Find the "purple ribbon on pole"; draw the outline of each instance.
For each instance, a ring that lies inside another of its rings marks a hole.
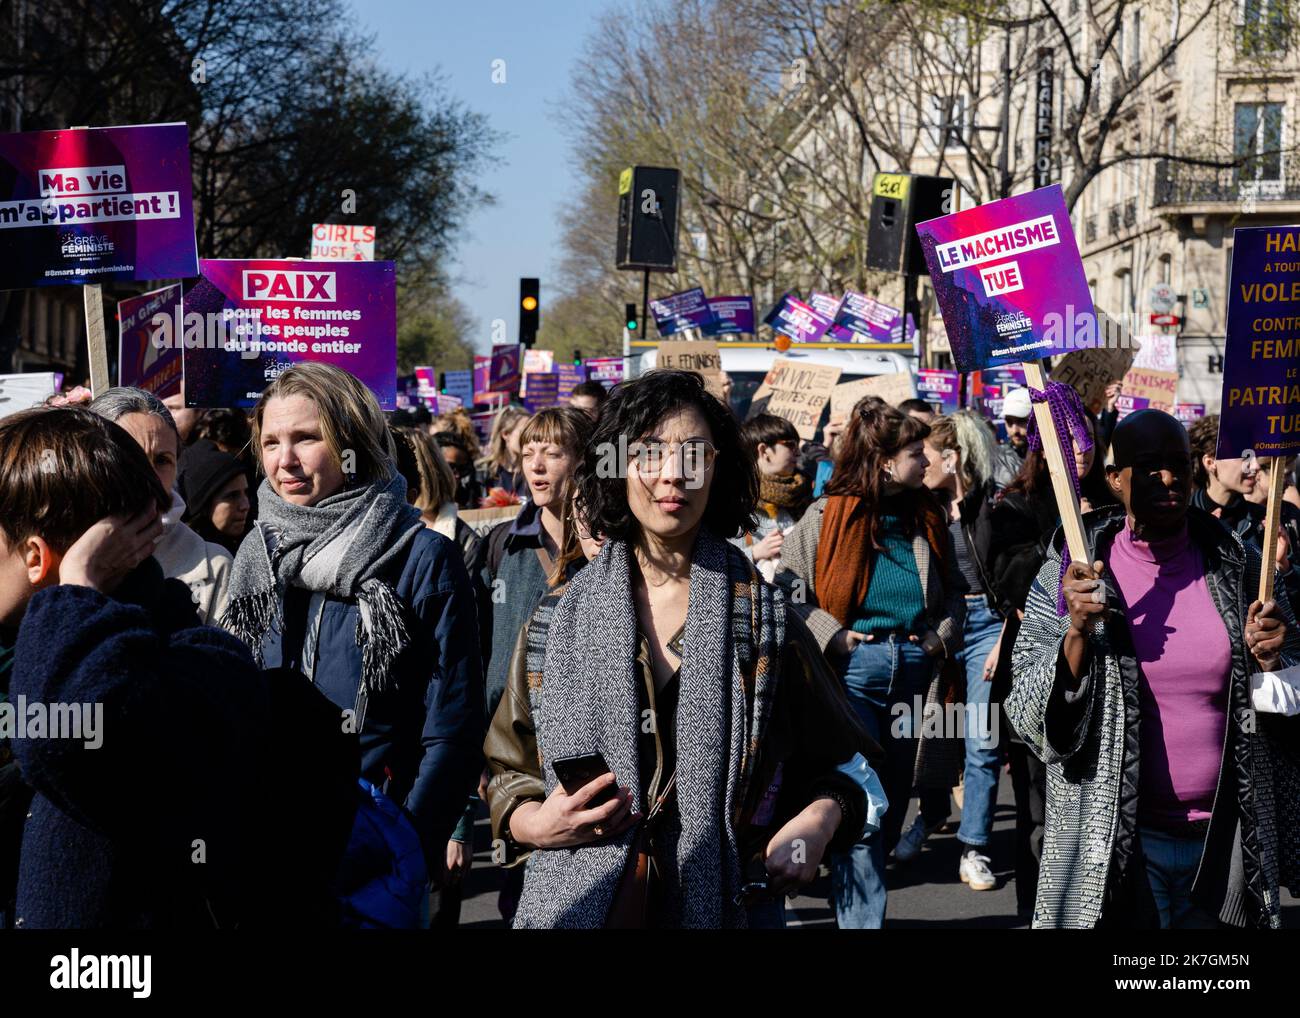
[[[1064,461],[1071,468],[1074,461],[1073,449],[1067,442],[1067,435],[1078,443],[1081,451],[1092,449],[1094,445],[1081,398],[1072,386],[1050,380],[1043,391],[1029,387],[1031,403],[1047,403],[1053,421]],[[1063,544],[1061,569],[1058,584],[1057,615],[1067,615],[1063,585],[1071,560],[1068,543]],[[1038,428],[1036,415],[1031,415],[1028,430],[1028,443],[1031,450],[1043,451],[1043,440]],[[1080,495],[1080,479],[1073,468],[1069,472],[1077,499]]]

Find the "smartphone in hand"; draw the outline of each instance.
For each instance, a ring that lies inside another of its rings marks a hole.
[[[610,770],[602,754],[598,752],[555,759],[552,764],[555,774],[567,795],[574,795],[585,786]],[[614,782],[594,795],[585,805],[586,810],[595,808],[607,802],[617,794],[617,783]]]

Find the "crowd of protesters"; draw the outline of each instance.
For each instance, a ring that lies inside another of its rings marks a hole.
[[[0,419],[0,704],[102,709],[102,743],[0,731],[0,926],[28,928],[418,928],[456,925],[477,817],[486,812],[502,880],[498,909],[516,927],[783,927],[786,898],[829,868],[831,905],[841,929],[886,925],[891,867],[907,867],[960,806],[953,894],[996,889],[998,867],[1013,867],[1017,904],[1036,927],[1278,926],[1280,886],[1300,890],[1300,563],[1300,506],[1291,462],[1216,459],[1213,417],[1190,428],[1158,410],[1096,419],[1066,385],[1008,392],[1000,419],[866,397],[811,444],[785,419],[758,411],[743,423],[690,372],[656,371],[614,387],[579,385],[564,408],[503,408],[484,437],[466,412],[382,411],[372,393],[341,369],[307,362],[280,374],[250,411],[194,411],[136,389],[109,389],[84,407],[42,407]],[[1035,403],[1058,421],[1092,561],[1070,560]],[[992,858],[993,817],[1004,767],[1015,799],[1014,859]],[[1277,552],[1266,564],[1263,495],[1271,470],[1288,474]],[[956,703],[962,729],[928,736],[924,720]],[[1261,569],[1276,570],[1275,597],[1256,600]]]

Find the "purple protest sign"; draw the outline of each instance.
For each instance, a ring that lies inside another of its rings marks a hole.
[[[174,322],[180,315],[182,298],[180,284],[119,301],[117,314],[119,322],[118,385],[139,387],[163,399],[180,394],[183,375],[181,344],[171,343],[163,347],[151,341],[155,330],[151,319],[160,314]]]
[[[0,290],[39,286],[194,277],[198,271],[191,189],[188,129],[185,123],[0,134]]]
[[[965,371],[1041,358],[1098,345],[1098,324],[1060,185],[1053,185],[1029,193],[989,203],[916,225],[957,369]]]
[[[1231,264],[1217,456],[1222,459],[1240,458],[1248,449],[1258,456],[1288,456],[1300,452],[1300,271],[1300,225],[1235,229]]]
[[[703,330],[715,327],[716,319],[702,288],[697,288],[650,300],[650,309],[661,337],[669,336],[685,329],[697,328]]]
[[[564,404],[571,397],[574,387],[586,381],[586,368],[580,364],[562,363],[556,366],[556,373],[558,377],[557,401]]]
[[[600,382],[608,388],[623,381],[624,377],[624,360],[620,357],[608,357],[606,358],[589,358],[584,361],[584,366],[587,372],[587,377],[591,380]]]
[[[515,344],[494,345],[491,358],[488,388],[491,392],[511,394],[518,392],[522,378],[521,371],[520,345]]]
[[[396,299],[395,270],[393,262],[343,262],[315,263],[298,260],[239,260],[205,259],[200,262],[201,279],[184,297],[184,325],[186,397],[187,407],[251,407],[271,380],[296,363],[321,360],[348,371],[374,392],[383,410],[396,408]],[[198,344],[190,345],[192,330],[200,333]],[[174,330],[175,342],[182,342],[179,322]]]
[[[1185,425],[1189,425],[1206,416],[1207,408],[1205,404],[1191,404],[1179,403],[1174,406],[1173,412],[1175,417]]]
[[[959,410],[960,373],[956,371],[935,369],[919,369],[917,373],[916,386],[918,397],[926,402],[940,407],[940,413],[951,414]]]
[[[1117,420],[1121,420],[1130,414],[1139,410],[1148,409],[1152,403],[1149,399],[1121,393],[1116,399],[1115,407],[1117,412]]]
[[[857,292],[847,291],[835,318],[833,332],[847,342],[859,342],[869,344],[891,344],[904,342],[902,335],[903,314],[901,310]],[[909,342],[914,327],[909,318]]]
[[[772,309],[764,319],[765,323],[770,325],[777,334],[784,335],[798,343],[812,343],[820,339],[831,326],[833,319],[787,293]]]
[[[417,393],[421,396],[428,396],[437,393],[436,370],[430,366],[417,366],[414,371],[417,385]]]
[[[482,403],[487,401],[491,374],[491,355],[475,355],[473,369],[473,403]]]
[[[754,309],[752,297],[746,296],[722,296],[707,298],[708,306],[714,317],[714,324],[702,327],[703,335],[754,334]]]
[[[555,372],[527,372],[526,394],[523,400],[525,407],[532,413],[558,405],[559,374]]]

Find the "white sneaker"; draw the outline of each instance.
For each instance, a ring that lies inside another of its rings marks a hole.
[[[996,879],[989,866],[990,858],[977,852],[974,848],[965,850],[960,860],[959,873],[960,878],[963,882],[968,884],[971,890],[978,891],[990,890],[996,887]]]
[[[902,835],[893,852],[895,861],[903,863],[909,862],[918,856],[925,841],[932,832],[926,829],[923,818],[918,814],[911,825]]]

